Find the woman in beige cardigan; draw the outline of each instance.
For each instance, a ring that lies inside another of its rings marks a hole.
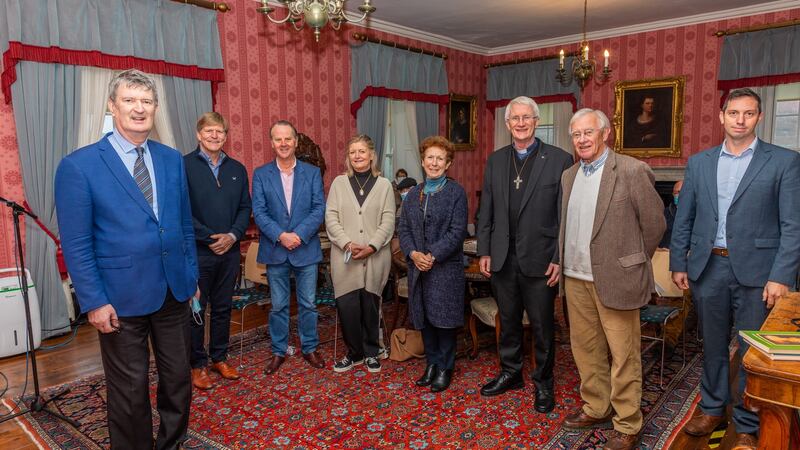
[[[372,139],[365,135],[358,135],[351,139],[347,146],[346,163],[347,173],[335,178],[329,191],[325,217],[326,228],[331,244],[331,270],[338,313],[341,323],[343,339],[348,349],[347,356],[334,364],[334,372],[345,372],[360,364],[365,364],[369,372],[379,372],[379,313],[381,294],[389,275],[391,264],[390,241],[393,235],[395,222],[395,205],[393,188],[389,180],[381,176],[377,168],[377,157]]]

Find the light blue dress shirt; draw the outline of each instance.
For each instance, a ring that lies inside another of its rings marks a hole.
[[[109,137],[110,142],[131,176],[132,178],[136,159],[138,156],[136,150],[136,145],[128,141],[114,128],[113,132]],[[152,158],[146,140],[142,147],[144,148],[143,157],[145,165],[149,172],[152,186],[153,201],[152,205],[155,216],[158,218],[158,200],[156,180]]]
[[[210,156],[201,148],[199,153],[202,156],[209,166],[215,178],[218,180],[219,170],[221,164],[225,159],[227,157],[225,153],[221,151],[216,165],[214,165],[212,161]]]
[[[717,170],[718,212],[718,227],[714,243],[714,247],[727,248],[726,234],[727,216],[732,200],[757,148],[757,137],[738,157],[729,152],[724,141],[721,147]]]
[[[586,177],[590,176],[594,173],[601,167],[604,165],[608,157],[609,149],[607,146],[599,158],[594,161],[590,163],[586,163],[582,160],[580,160],[580,166]]]

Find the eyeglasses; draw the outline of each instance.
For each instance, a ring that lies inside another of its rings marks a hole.
[[[515,116],[508,118],[508,122],[512,124],[516,124],[522,122],[530,122],[536,120],[538,120],[538,116],[526,115],[522,116]]]
[[[592,139],[598,131],[598,130],[591,129],[587,129],[587,130],[580,131],[576,131],[571,133],[571,137],[573,140],[577,140],[581,139],[582,135],[588,139]]]

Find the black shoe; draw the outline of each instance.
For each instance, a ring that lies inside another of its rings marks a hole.
[[[537,389],[535,399],[534,408],[537,412],[542,413],[547,413],[552,411],[555,407],[555,401],[554,394],[553,390]]]
[[[376,373],[380,372],[381,368],[381,366],[378,357],[367,357],[365,360],[365,365],[367,368],[368,372],[372,373]]]
[[[431,392],[440,392],[446,390],[449,386],[451,382],[452,377],[453,369],[438,369],[435,377],[431,383]]]
[[[345,372],[351,370],[353,367],[365,363],[363,358],[358,359],[352,358],[348,355],[342,359],[334,364],[333,371],[339,373]]]
[[[432,382],[437,372],[435,365],[429,364],[426,368],[424,374],[414,383],[418,386],[429,386]]]
[[[504,371],[495,378],[481,388],[480,393],[484,396],[493,396],[505,393],[506,391],[524,388],[524,382],[520,372],[514,374]]]

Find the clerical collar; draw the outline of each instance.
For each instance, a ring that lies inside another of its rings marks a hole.
[[[525,150],[519,150],[513,143],[512,146],[513,150],[516,157],[521,161],[525,159],[529,155],[535,151],[538,147],[539,139],[535,137],[533,141]]]

